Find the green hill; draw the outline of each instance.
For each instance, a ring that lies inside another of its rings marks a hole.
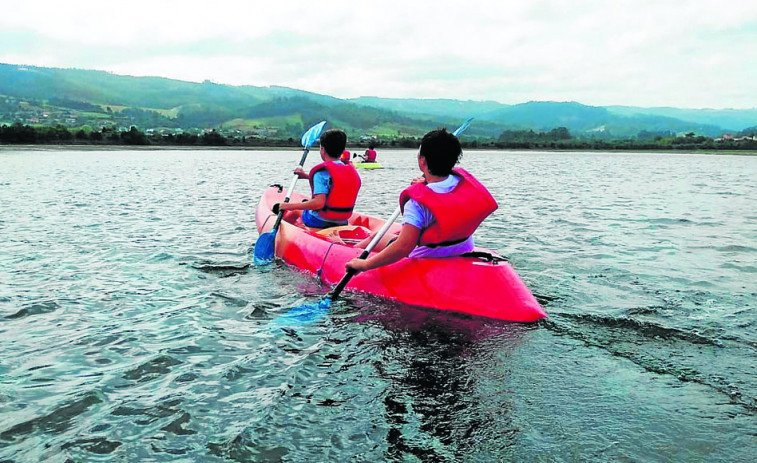
[[[91,70],[47,68],[0,63],[0,124],[22,123],[52,125],[127,128],[133,125],[141,129],[186,130],[218,129],[245,136],[296,138],[310,124],[326,118],[331,126],[345,129],[350,137],[382,137],[389,138],[416,137],[432,128],[444,125],[452,127],[471,115],[477,120],[465,134],[470,138],[497,139],[503,131],[521,130],[548,131],[557,127],[566,127],[573,136],[595,138],[633,137],[640,133],[694,133],[713,137],[757,125],[757,110],[690,110],[670,108],[595,107],[573,102],[529,102],[512,106],[490,101],[466,101],[447,99],[393,99],[373,97],[341,99],[285,87],[232,86],[210,82],[196,83],[157,77],[132,77]]]
[[[615,114],[627,116],[643,115],[650,116],[658,116],[669,119],[676,119],[681,121],[704,125],[715,125],[725,130],[729,130],[740,131],[757,124],[757,108],[749,109],[686,109],[665,107],[647,108],[620,106],[609,106],[608,110]]]

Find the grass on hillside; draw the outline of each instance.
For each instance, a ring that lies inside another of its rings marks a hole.
[[[145,111],[149,111],[157,113],[165,117],[173,119],[177,117],[181,108],[177,107],[169,109],[160,109],[144,107],[138,107],[134,109],[139,109]],[[132,107],[117,105],[101,104],[99,105],[105,112],[109,107],[113,113],[117,113],[121,112],[126,109],[130,109]]]
[[[303,120],[301,114],[293,114],[286,116],[281,116],[265,118],[247,119],[238,118],[227,121],[221,124],[221,128],[226,129],[235,129],[244,132],[248,132],[257,130],[282,127],[288,125],[303,125]]]
[[[106,119],[110,118],[110,115],[106,113],[92,112],[85,111],[80,113],[81,116],[94,119]]]

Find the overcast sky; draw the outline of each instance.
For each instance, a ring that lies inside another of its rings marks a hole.
[[[446,1],[407,0],[231,1],[159,0],[143,1],[40,0],[16,3],[0,12],[0,63],[103,70],[119,74],[162,77],[236,85],[280,85],[343,98],[374,96],[389,98],[442,98],[468,100],[492,100],[512,105],[529,101],[576,101],[590,105],[669,106],[692,108],[757,108],[757,0],[482,0]]]

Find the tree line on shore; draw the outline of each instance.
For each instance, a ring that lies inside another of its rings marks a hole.
[[[185,133],[173,134],[147,134],[133,126],[128,130],[117,130],[104,128],[100,131],[86,131],[82,129],[73,132],[63,125],[36,127],[19,123],[0,126],[0,144],[108,145],[147,146],[292,147],[299,147],[299,140],[292,138],[280,139],[276,138],[225,136],[215,130],[204,131],[200,134]],[[462,139],[463,147],[486,149],[563,150],[757,150],[756,137],[728,140],[715,139],[690,133],[680,137],[670,133],[660,134],[640,134],[636,138],[617,139],[574,138],[565,127],[560,127],[544,132],[536,132],[532,130],[504,130],[498,139]],[[371,143],[379,147],[392,148],[416,148],[421,140],[414,137],[400,137],[391,139],[372,139],[349,143],[355,146],[366,146]]]

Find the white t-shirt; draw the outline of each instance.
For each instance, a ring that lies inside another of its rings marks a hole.
[[[469,236],[464,242],[449,246],[442,246],[431,248],[424,246],[418,246],[410,253],[409,257],[446,257],[459,255],[474,250],[474,243],[473,236]],[[403,223],[417,227],[423,232],[435,222],[435,218],[429,209],[412,199],[410,199],[404,204]],[[460,180],[456,175],[450,175],[446,178],[438,182],[428,183],[427,186],[433,191],[437,193],[447,193],[451,191],[459,184]]]

